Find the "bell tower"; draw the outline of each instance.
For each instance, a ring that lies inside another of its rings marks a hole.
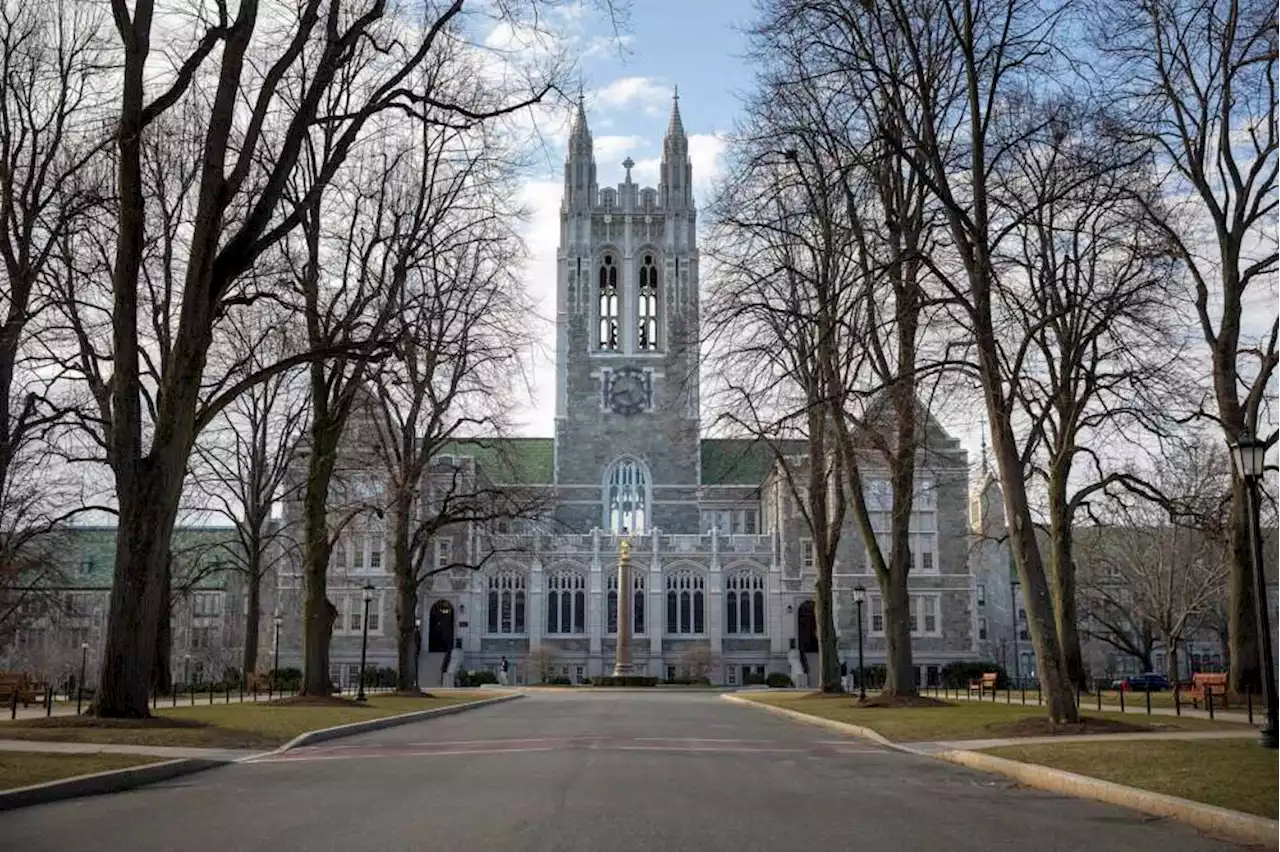
[[[607,526],[606,496],[611,470],[626,458],[629,481],[643,481],[647,523],[671,532],[696,532],[696,517],[690,522],[665,505],[665,489],[696,489],[699,474],[698,383],[699,344],[696,219],[688,145],[676,93],[663,143],[658,188],[640,186],[631,177],[635,163],[629,156],[621,163],[625,178],[615,187],[598,188],[592,138],[581,94],[572,123],[565,164],[557,270],[557,366],[555,448],[555,475],[566,508],[563,520],[582,531]],[[684,503],[693,498],[673,492],[669,503]]]

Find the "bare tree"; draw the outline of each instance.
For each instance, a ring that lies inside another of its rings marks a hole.
[[[239,575],[246,594],[241,670],[247,675],[257,670],[262,582],[286,556],[291,555],[293,539],[287,525],[275,516],[277,506],[291,497],[299,483],[288,475],[306,431],[309,403],[303,378],[297,371],[277,374],[253,386],[231,403],[202,435],[195,449],[192,478],[214,515],[231,524],[238,546],[232,553],[230,570]],[[230,324],[228,346],[252,353],[242,368],[253,373],[287,356],[297,348],[291,344],[289,318],[276,312],[247,315]]]
[[[1177,678],[1177,645],[1188,633],[1213,624],[1215,611],[1225,602],[1228,562],[1224,559],[1230,503],[1230,471],[1225,449],[1195,440],[1168,453],[1150,484],[1126,477],[1127,491],[1097,511],[1101,524],[1078,531],[1087,581],[1080,593],[1096,635],[1112,646],[1137,656],[1149,669],[1153,645],[1158,640],[1166,651],[1171,681]]]
[[[716,373],[722,383],[721,424],[765,443],[773,453],[776,482],[793,500],[813,542],[816,573],[815,594],[821,689],[833,692],[842,691],[833,608],[833,572],[848,503],[841,457],[834,440],[831,399],[838,397],[838,361],[829,350],[848,305],[842,298],[848,253],[841,251],[829,216],[835,193],[815,191],[799,169],[792,170],[784,153],[765,144],[747,144],[712,208],[714,227],[707,251],[715,263],[706,327],[717,356]],[[768,128],[759,127],[755,140],[769,139]]]
[[[506,201],[514,196],[512,162],[496,135],[424,126],[421,139],[421,181],[413,187],[422,206],[422,244],[407,261],[403,284],[394,297],[399,336],[374,379],[375,454],[386,482],[385,506],[390,516],[392,562],[397,588],[399,689],[413,689],[416,617],[420,586],[435,574],[453,569],[460,563],[437,564],[430,555],[436,536],[456,525],[489,525],[502,518],[528,517],[546,508],[545,498],[498,489],[452,466],[432,463],[453,440],[478,433],[500,434],[514,394],[513,380],[520,375],[522,355],[534,341],[527,318],[533,313],[513,274],[524,248],[512,227],[522,214]]]
[[[552,87],[547,74],[501,74],[501,91],[482,113],[452,102],[434,78],[414,76],[431,58],[462,46],[462,1],[429,5],[411,20],[382,1],[305,0],[298,4],[214,4],[163,27],[173,71],[159,79],[150,56],[160,14],[153,0],[111,4],[122,64],[115,135],[116,210],[109,240],[96,247],[110,263],[110,283],[99,326],[76,328],[79,349],[110,364],[109,372],[85,370],[115,487],[120,529],[106,650],[94,712],[107,717],[145,717],[158,618],[164,605],[168,539],[176,519],[184,474],[196,437],[236,396],[255,383],[330,353],[303,351],[250,375],[209,375],[209,353],[226,317],[269,295],[277,279],[247,274],[309,218],[351,152],[375,132],[369,123],[378,115],[429,110],[461,123],[514,112],[540,100]],[[145,280],[150,220],[163,193],[153,192],[144,156],[164,117],[175,113],[191,124],[197,176],[186,226],[170,260],[172,284],[163,303],[169,322],[154,351],[148,348]],[[517,26],[534,21],[545,4],[531,1],[497,6],[495,21]],[[304,196],[284,204],[286,190],[297,181],[300,165],[308,169]],[[545,64],[558,69],[560,57],[551,55]]]
[[[526,658],[526,666],[531,675],[536,678],[536,683],[547,683],[554,675],[558,655],[555,649],[547,645],[543,645],[530,651]]]
[[[1096,43],[1105,59],[1103,82],[1127,114],[1111,130],[1115,137],[1145,145],[1162,169],[1163,205],[1149,209],[1189,272],[1199,328],[1212,358],[1212,410],[1201,412],[1218,423],[1227,442],[1236,442],[1244,432],[1257,435],[1277,365],[1280,322],[1276,309],[1277,238],[1275,228],[1280,131],[1276,85],[1277,15],[1275,4],[1258,0],[1137,0],[1109,5],[1096,26]],[[1254,606],[1245,494],[1238,477],[1233,486],[1229,564],[1230,683],[1234,690],[1260,685],[1260,658]]]
[[[0,3],[0,261],[3,265],[4,286],[0,286],[0,635],[20,610],[33,615],[47,596],[46,588],[59,585],[57,528],[87,505],[84,494],[68,483],[65,468],[51,451],[66,417],[54,390],[63,375],[47,361],[48,325],[58,244],[100,198],[90,181],[81,180],[104,141],[97,84],[106,59],[100,12],[85,5]]]

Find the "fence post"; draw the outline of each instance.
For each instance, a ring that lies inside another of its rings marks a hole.
[[[1125,697],[1127,680],[1122,680],[1119,690],[1120,711],[1122,714],[1126,712],[1125,705]]]
[[[1214,720],[1213,695],[1212,685],[1205,684],[1204,692],[1210,720]]]
[[[46,715],[47,717],[51,716],[52,710],[52,706],[54,699],[54,692],[52,686],[47,686],[46,691]]]
[[[1151,694],[1150,683],[1144,680],[1145,688],[1145,695],[1146,711],[1149,716],[1151,713]]]
[[[1247,684],[1245,690],[1246,694],[1246,698],[1248,717],[1248,723],[1253,725],[1253,710],[1251,686]]]
[[[1180,682],[1175,682],[1174,689],[1175,715],[1180,717],[1181,713],[1180,690]]]
[[[1042,707],[1042,686],[1041,682],[1037,678],[1036,690],[1037,688],[1037,705]]]

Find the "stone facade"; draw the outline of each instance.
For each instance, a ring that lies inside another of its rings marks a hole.
[[[529,680],[536,657],[570,680],[611,672],[615,650],[610,615],[618,554],[624,528],[633,542],[632,570],[638,595],[632,652],[636,671],[662,678],[683,677],[695,659],[707,660],[713,682],[742,684],[746,675],[797,671],[797,650],[816,665],[810,620],[815,573],[805,563],[802,523],[775,480],[772,450],[748,440],[715,440],[700,438],[698,256],[689,147],[677,103],[671,111],[657,188],[640,188],[627,176],[616,188],[598,189],[591,134],[581,104],[573,125],[566,164],[557,265],[557,378],[555,438],[460,443],[449,461],[504,487],[546,489],[554,505],[539,522],[452,530],[443,549],[480,569],[459,568],[439,575],[424,589],[418,614],[427,635],[419,659],[422,684],[438,683],[446,649],[451,667],[496,670],[506,657],[517,682]],[[967,461],[958,444],[931,421],[930,451],[922,458],[914,526],[917,565],[909,585],[920,606],[915,655],[923,681],[949,661],[976,658],[966,505]],[[366,583],[376,587],[369,617],[369,666],[395,665],[394,597],[387,553],[375,557],[363,533],[361,543],[345,550],[329,582],[341,626],[331,645],[332,677],[344,684],[358,671],[361,631],[352,630],[351,607]],[[853,523],[848,524],[836,573],[836,610],[842,655],[856,661],[857,635],[853,588],[861,584],[872,591],[865,618],[867,665],[883,662],[883,647],[871,620],[878,592]],[[272,592],[283,614],[281,664],[298,665],[301,658],[301,579],[295,566],[285,565]],[[344,465],[358,470],[359,440]]]

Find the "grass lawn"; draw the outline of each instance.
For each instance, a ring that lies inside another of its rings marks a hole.
[[[167,758],[143,755],[94,754],[89,755],[0,751],[0,790],[9,790],[65,778],[159,762]]]
[[[891,740],[901,742],[976,739],[1010,736],[1044,735],[1051,731],[1034,729],[1035,722],[1027,721],[1045,717],[1045,710],[1040,707],[961,701],[940,706],[910,707],[858,707],[855,699],[845,696],[828,697],[815,693],[757,693],[739,697],[838,721],[869,727]],[[1248,730],[1244,725],[1194,718],[1166,716],[1139,717],[1129,714],[1089,712],[1086,708],[1086,719],[1097,719],[1113,725],[1126,724],[1130,730],[1170,731],[1179,730]]]
[[[1277,781],[1279,764],[1276,752],[1262,748],[1253,739],[1239,740],[1164,741],[1136,741],[1105,743],[1072,743],[1014,746],[989,749],[987,753],[1014,760],[1039,764],[1157,792],[1276,819],[1280,789]]]
[[[299,706],[241,703],[169,707],[157,707],[153,720],[98,720],[85,717],[67,716],[0,722],[0,739],[113,743],[218,748],[257,748],[278,746],[304,732],[364,720],[441,707],[495,697],[495,692],[480,693],[457,693],[428,697],[372,696],[363,706],[352,702],[344,706]]]

